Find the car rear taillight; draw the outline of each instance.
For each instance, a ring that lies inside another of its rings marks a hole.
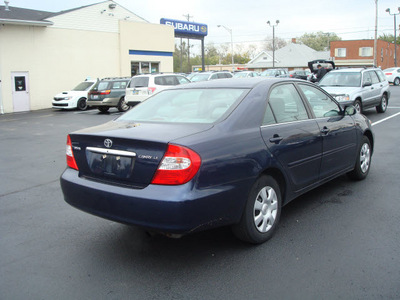
[[[292,74],[290,74],[289,77],[293,78],[295,76]]]
[[[148,87],[148,95],[151,95],[155,92],[156,88],[157,87]]]
[[[66,155],[67,163],[68,167],[78,170],[78,167],[75,160],[73,153],[72,145],[71,140],[69,134],[67,137],[66,151]]]
[[[392,75],[392,73],[385,73],[385,75]]]
[[[151,183],[161,185],[178,185],[186,183],[192,179],[195,176],[199,169],[201,164],[201,158],[197,153],[190,149],[182,146],[169,144],[165,154],[155,174]]]
[[[105,91],[101,91],[100,94],[101,95],[107,95],[111,93],[111,90],[103,90]]]

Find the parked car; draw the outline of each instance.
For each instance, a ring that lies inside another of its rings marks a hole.
[[[264,71],[259,75],[262,77],[288,77],[288,71],[285,69],[268,69]]]
[[[350,68],[346,69],[340,69],[331,71],[325,75],[319,83],[320,88],[321,87],[333,96],[339,102],[344,105],[353,104],[358,112],[362,113],[366,109],[375,107],[378,113],[383,113],[386,111],[390,96],[389,83],[382,71],[378,68]]]
[[[289,71],[289,73],[288,77],[292,78],[297,79],[307,80],[308,78],[311,74],[311,72],[307,70],[291,70],[293,71]]]
[[[77,85],[76,87],[69,91],[65,91],[54,96],[52,103],[52,108],[61,109],[73,109],[86,110],[88,106],[86,101],[88,96],[88,91],[90,91],[93,87],[96,84],[97,80],[85,80]]]
[[[181,84],[190,83],[190,80],[185,77],[186,76],[175,74],[145,74],[143,75],[139,75],[132,77],[127,86],[126,91],[125,99],[129,106],[133,106],[143,101],[152,95],[162,90]]]
[[[177,86],[157,93],[118,118],[105,124],[68,134],[66,154],[68,167],[61,176],[61,185],[65,200],[71,205],[86,212],[108,219],[177,237],[188,233],[231,224],[234,233],[238,238],[251,243],[261,243],[269,239],[276,229],[283,206],[300,195],[336,177],[347,173],[351,178],[359,180],[366,178],[369,172],[374,145],[374,138],[369,121],[363,114],[357,114],[352,105],[343,107],[317,85],[302,80],[284,79],[268,79],[260,78],[248,79],[216,80]]]
[[[257,77],[259,76],[258,73],[251,71],[239,71],[241,72],[236,72],[233,77],[236,78],[246,78]]]
[[[400,68],[390,68],[383,70],[383,71],[389,83],[391,83],[397,86],[398,85],[400,84]]]
[[[107,112],[110,107],[116,107],[119,111],[123,112],[127,111],[129,107],[125,100],[125,90],[128,83],[130,79],[129,77],[115,77],[111,78],[104,78],[97,82],[93,88],[88,94],[88,98],[87,103],[90,106],[95,107],[101,112]]]
[[[233,77],[232,73],[225,71],[222,71],[218,72],[200,72],[190,77],[190,80],[193,82],[205,81],[218,79],[222,79],[231,78]]]

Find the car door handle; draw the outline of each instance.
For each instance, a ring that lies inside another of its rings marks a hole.
[[[274,136],[268,140],[272,143],[273,143],[277,144],[281,142],[283,139],[283,137],[281,137],[277,134],[274,134]]]
[[[325,134],[325,135],[329,133],[330,131],[325,125],[322,130],[321,128],[321,133]]]

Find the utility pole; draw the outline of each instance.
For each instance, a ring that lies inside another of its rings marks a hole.
[[[377,67],[377,37],[378,19],[378,0],[375,0],[375,7],[376,11],[375,16],[375,28],[374,45],[374,67]]]
[[[192,69],[191,71],[190,58],[190,42],[189,44],[190,39],[188,37],[188,72],[191,73]],[[190,16],[189,13],[186,15],[182,15],[188,20],[186,21],[190,22],[190,18],[193,18],[193,16]]]
[[[272,26],[270,21],[267,21],[267,24],[271,27],[273,28],[273,68],[275,68],[275,27],[278,26],[279,22],[279,20],[276,20],[276,24]]]

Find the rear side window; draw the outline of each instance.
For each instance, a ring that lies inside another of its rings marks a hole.
[[[292,84],[284,84],[273,88],[270,94],[269,98],[269,102],[276,120],[279,123],[291,122],[296,121],[308,119],[308,115],[304,104],[295,88]]]
[[[129,87],[130,88],[148,87],[149,79],[149,77],[133,77],[130,82]]]
[[[271,109],[270,104],[268,104],[267,107],[266,111],[264,116],[262,125],[268,125],[275,124],[276,122]]]
[[[160,77],[155,77],[154,81],[156,85],[162,85],[171,86],[179,84],[175,76],[158,76]]]
[[[384,74],[381,70],[376,70],[376,72],[379,78],[380,82],[386,81],[386,78]],[[399,72],[399,69],[396,71]]]
[[[374,84],[378,83],[380,82],[378,77],[375,71],[371,71],[368,73],[370,73],[373,85]]]
[[[116,81],[112,83],[112,89],[125,89],[127,84],[127,82],[125,81]]]
[[[110,83],[111,82],[105,81],[100,81],[97,87],[97,90],[104,90],[108,89],[108,87]]]

